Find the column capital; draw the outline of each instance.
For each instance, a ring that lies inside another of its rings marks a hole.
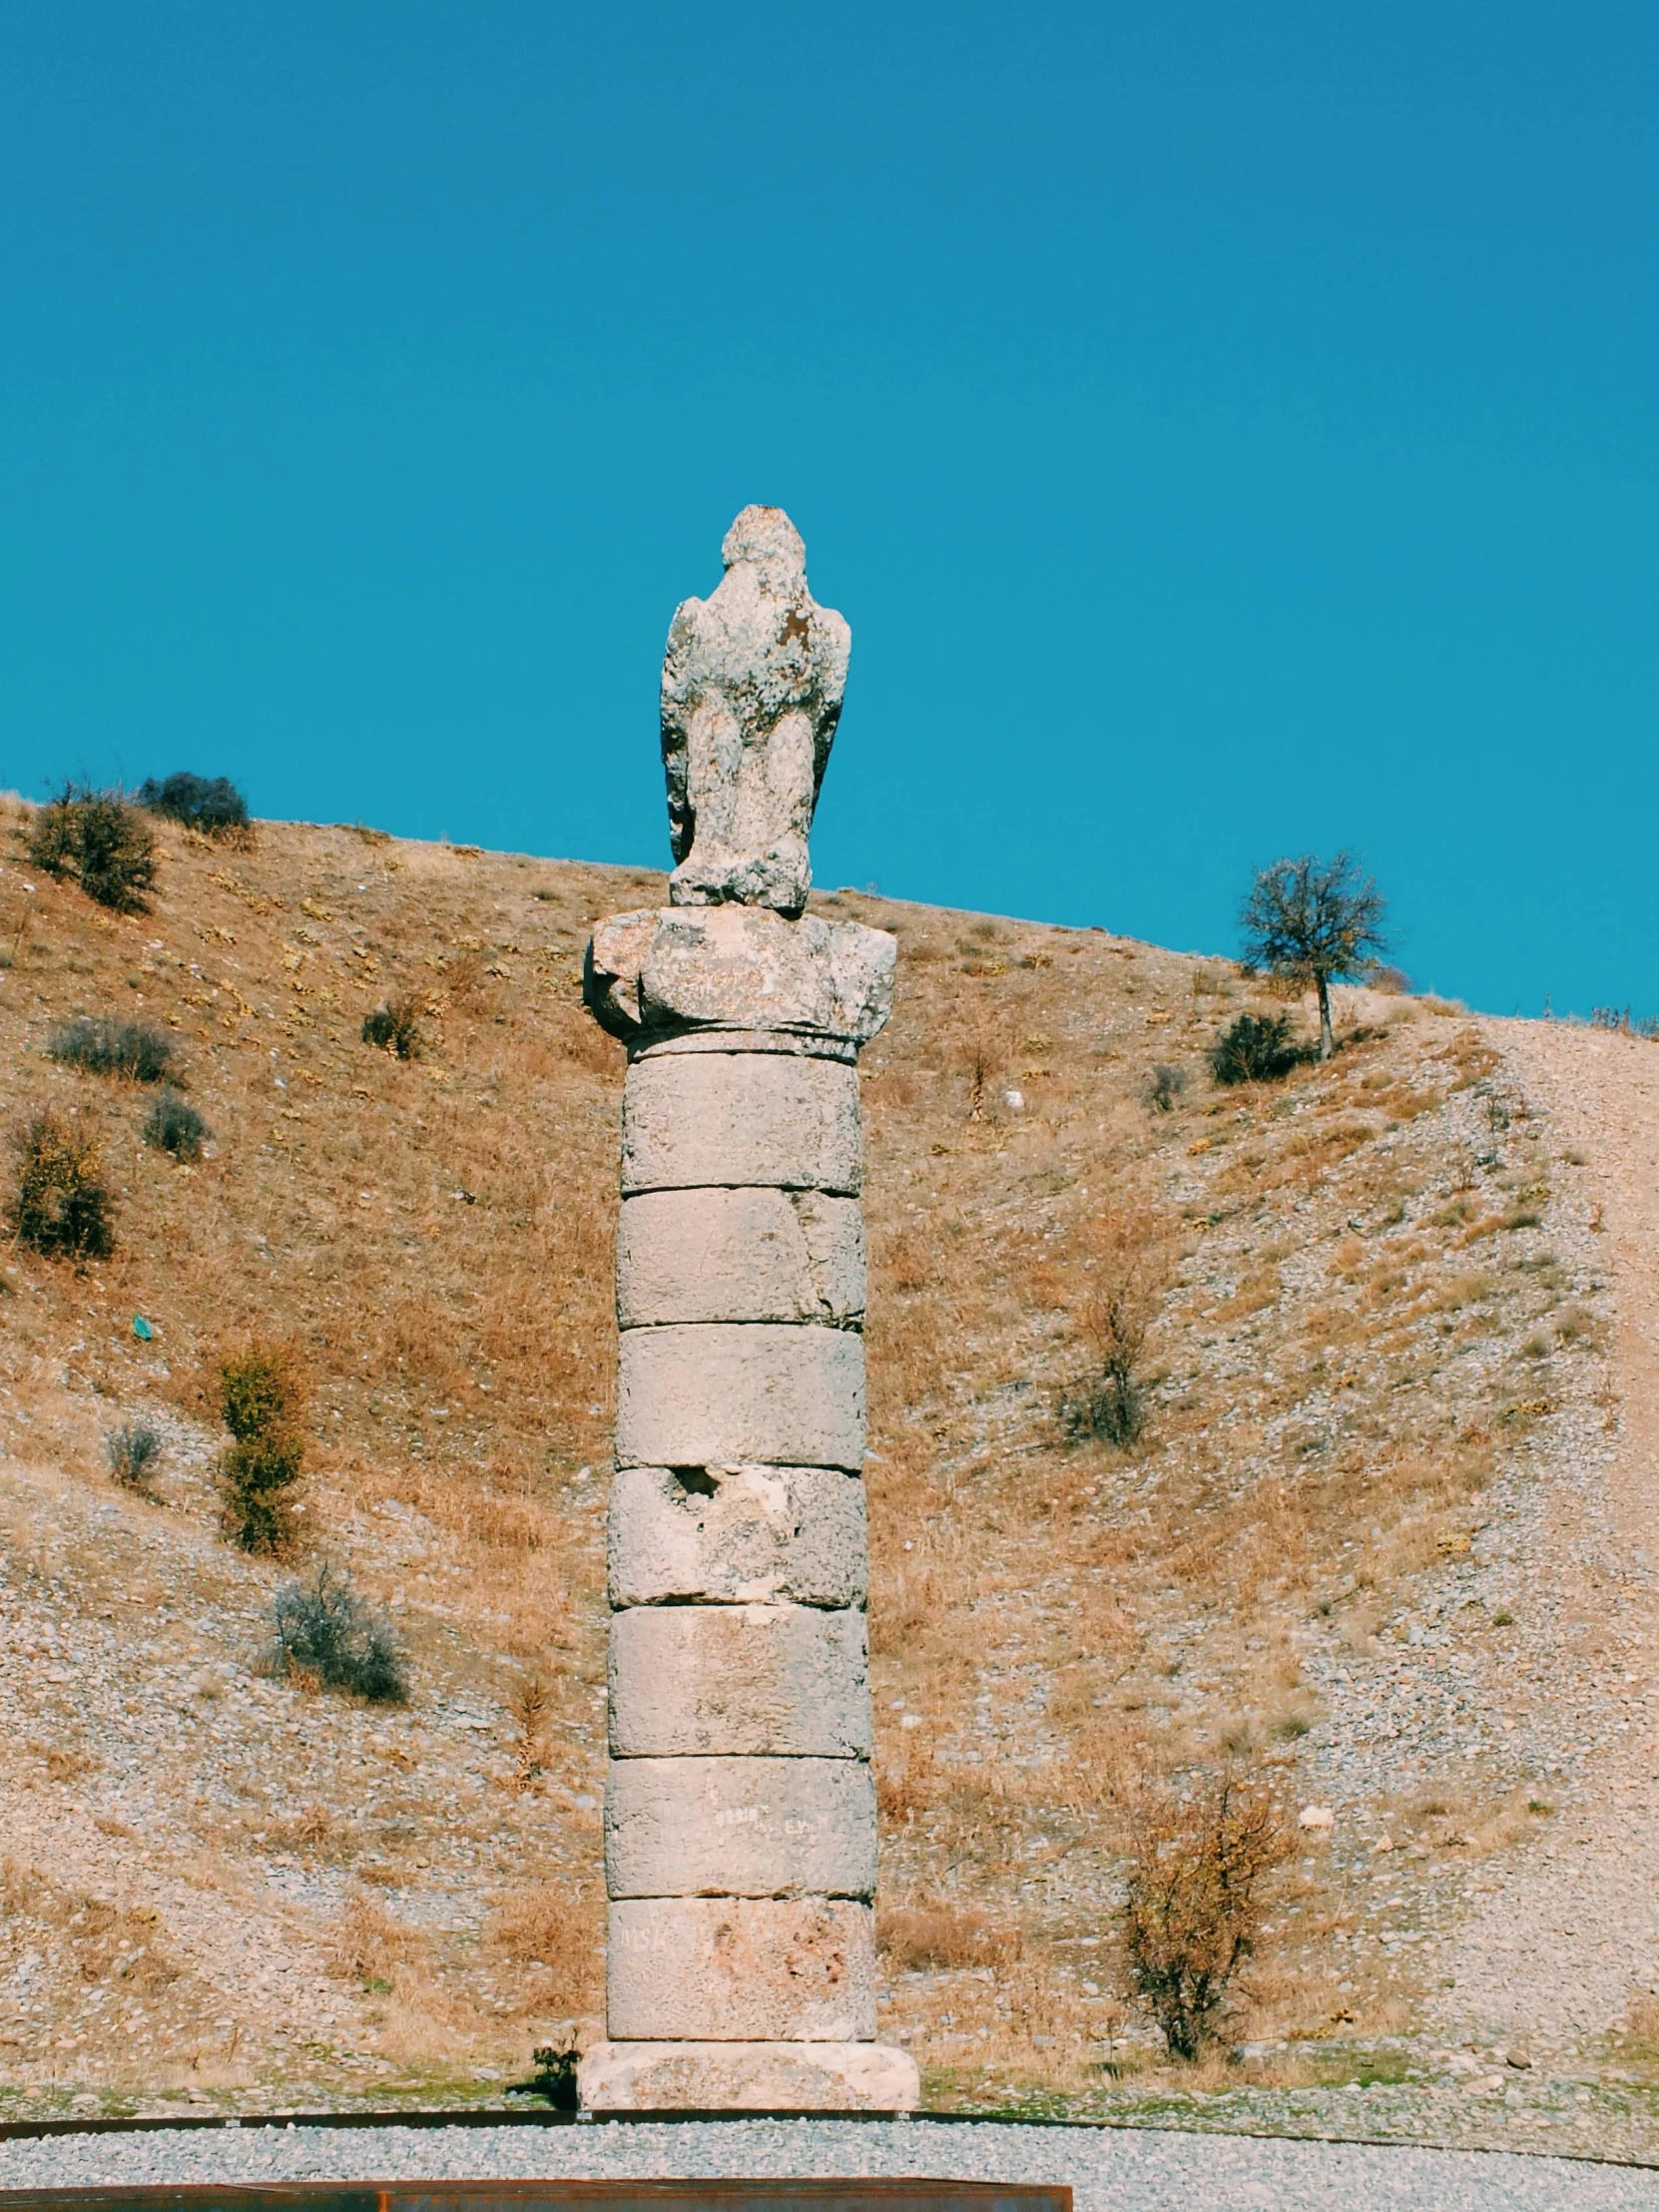
[[[702,907],[674,906],[613,915],[599,924],[584,956],[584,1000],[601,1027],[636,1048],[676,1036],[715,1035],[721,1032],[799,1038],[854,1051],[882,1028],[890,1012],[897,943],[890,933],[852,921],[830,922],[812,914],[793,920],[768,908],[732,904]]]

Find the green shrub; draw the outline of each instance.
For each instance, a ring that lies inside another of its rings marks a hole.
[[[100,791],[68,784],[58,797],[36,812],[28,841],[28,853],[35,864],[57,877],[72,873],[88,896],[115,910],[132,914],[147,911],[142,894],[154,884],[156,870],[154,838],[139,810],[118,790]]]
[[[227,778],[204,778],[188,772],[178,772],[163,780],[147,779],[138,794],[139,804],[151,812],[209,835],[235,834],[250,828],[246,799]]]
[[[300,1475],[305,1447],[300,1428],[302,1393],[295,1360],[287,1348],[257,1343],[221,1364],[219,1379],[220,1413],[235,1440],[220,1461],[220,1487],[224,1499],[223,1528],[229,1539],[248,1552],[276,1554],[285,1550],[291,1538],[291,1513],[284,1494]]]
[[[16,1215],[18,1236],[26,1246],[46,1257],[103,1258],[113,1249],[110,1194],[104,1182],[96,1142],[54,1109],[47,1109],[25,1125],[15,1140],[20,1162]]]
[[[324,1687],[344,1689],[371,1702],[402,1703],[408,1693],[401,1645],[389,1620],[368,1608],[352,1592],[347,1581],[324,1562],[310,1582],[289,1584],[278,1592],[273,1604],[274,1645],[272,1662],[282,1672],[298,1670],[311,1675]]]
[[[142,1422],[130,1422],[107,1434],[105,1441],[107,1458],[112,1475],[126,1487],[143,1488],[150,1478],[151,1465],[161,1450],[161,1439],[154,1427]]]
[[[1210,1049],[1207,1057],[1217,1082],[1226,1085],[1278,1079],[1309,1058],[1308,1049],[1294,1041],[1290,1015],[1268,1016],[1247,1012],[1240,1014]]]
[[[365,1017],[360,1032],[362,1041],[375,1047],[392,1050],[398,1058],[407,1060],[417,1056],[421,1042],[415,1001],[407,995],[402,995],[382,1004]]]
[[[145,1142],[183,1162],[193,1162],[201,1158],[204,1141],[211,1133],[202,1115],[169,1085],[156,1100],[144,1124],[143,1133]]]
[[[174,1059],[174,1046],[163,1034],[140,1023],[81,1016],[55,1029],[47,1045],[47,1055],[55,1061],[91,1072],[114,1074],[147,1084],[162,1080]]]

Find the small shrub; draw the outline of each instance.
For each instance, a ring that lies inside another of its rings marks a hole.
[[[72,872],[88,896],[116,911],[134,913],[146,911],[142,893],[153,885],[156,869],[153,834],[136,807],[118,790],[100,791],[68,784],[57,798],[36,813],[28,841],[30,859],[57,878]]]
[[[290,1541],[291,1525],[285,1493],[301,1472],[304,1445],[299,1425],[302,1397],[295,1360],[285,1348],[256,1343],[220,1365],[219,1389],[222,1416],[235,1440],[220,1462],[220,1485],[225,1502],[223,1524],[228,1538],[249,1552],[280,1553]]]
[[[145,1422],[129,1422],[107,1434],[105,1441],[107,1457],[111,1472],[117,1481],[128,1487],[143,1488],[149,1481],[153,1462],[160,1453],[161,1439],[157,1431]]]
[[[1361,979],[1367,987],[1381,994],[1394,996],[1407,996],[1411,990],[1411,982],[1407,974],[1396,966],[1379,962],[1362,972]]]
[[[1081,1390],[1062,1393],[1059,1416],[1066,1434],[1074,1441],[1098,1440],[1125,1450],[1137,1442],[1145,1431],[1147,1416],[1146,1392],[1127,1363],[1109,1362],[1100,1379]]]
[[[45,1257],[104,1258],[113,1250],[110,1194],[104,1182],[96,1142],[55,1110],[49,1109],[28,1122],[15,1141],[21,1160],[16,1215],[19,1239]]]
[[[29,860],[56,879],[75,872],[78,858],[77,793],[69,786],[57,797],[35,811],[25,841]]]
[[[417,1056],[421,1043],[415,1001],[407,995],[400,995],[374,1009],[363,1021],[360,1034],[363,1042],[380,1049],[391,1049],[399,1059],[408,1060]]]
[[[535,2048],[532,2053],[533,2077],[529,2086],[532,2093],[542,2096],[554,2110],[573,2112],[579,2110],[577,2075],[580,2053],[575,2027],[571,2025],[549,2043]]]
[[[1166,1113],[1172,1110],[1177,1101],[1187,1089],[1188,1079],[1186,1070],[1178,1066],[1157,1064],[1143,1089],[1146,1102],[1155,1111]]]
[[[139,804],[151,812],[212,836],[246,831],[250,824],[246,799],[227,778],[204,778],[188,772],[178,772],[163,780],[147,779],[138,794]]]
[[[370,1702],[402,1703],[408,1696],[401,1645],[389,1620],[368,1608],[355,1596],[346,1580],[323,1563],[310,1582],[289,1584],[279,1591],[273,1603],[274,1661],[284,1670],[296,1669],[313,1675],[324,1687],[344,1689]]]
[[[1130,1842],[1131,1869],[1123,1937],[1128,1974],[1157,2021],[1173,2056],[1197,2058],[1233,1973],[1252,1952],[1260,1930],[1267,1877],[1290,1854],[1288,1837],[1278,1810],[1266,1795],[1228,1775],[1183,1803],[1170,1789],[1147,1793],[1135,1811]]]
[[[1063,1392],[1058,1405],[1061,1428],[1075,1441],[1098,1440],[1124,1450],[1138,1441],[1146,1428],[1149,1395],[1140,1371],[1147,1335],[1157,1310],[1164,1277],[1164,1229],[1147,1209],[1131,1207],[1094,1227],[1079,1276],[1085,1285],[1075,1316],[1099,1363],[1096,1376],[1082,1389]]]
[[[147,1143],[183,1162],[193,1162],[201,1159],[204,1141],[211,1133],[202,1115],[170,1085],[157,1098],[144,1124],[143,1135]]]
[[[1309,1056],[1305,1048],[1294,1042],[1290,1015],[1269,1016],[1246,1012],[1239,1015],[1210,1049],[1207,1056],[1216,1081],[1225,1085],[1282,1078]]]
[[[47,1045],[47,1055],[55,1061],[90,1072],[116,1075],[149,1084],[164,1079],[175,1056],[172,1042],[157,1031],[139,1023],[81,1016],[55,1029]]]

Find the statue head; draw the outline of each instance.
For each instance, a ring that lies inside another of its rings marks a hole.
[[[750,504],[738,515],[722,542],[722,560],[727,571],[744,563],[759,568],[774,590],[806,589],[805,548],[802,538],[783,508]]]

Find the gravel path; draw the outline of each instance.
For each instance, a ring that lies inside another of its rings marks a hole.
[[[893,2176],[1070,2183],[1078,2212],[1656,2212],[1659,2173],[1546,2158],[1154,2131],[983,2124],[736,2120],[719,2122],[595,2124],[576,2127],[327,2129],[292,2125],[32,2139],[0,2143],[0,2188],[321,2180],[735,2177],[742,2175]]]

